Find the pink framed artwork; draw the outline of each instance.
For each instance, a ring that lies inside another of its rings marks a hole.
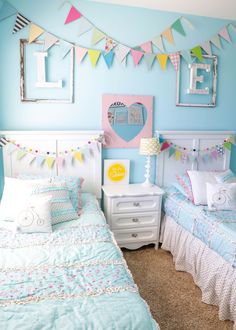
[[[140,138],[145,137],[152,137],[153,96],[136,96],[105,94],[102,99],[102,126],[105,133],[106,143],[105,148],[134,148],[139,147]]]

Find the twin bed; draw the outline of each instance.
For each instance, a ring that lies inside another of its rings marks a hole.
[[[17,151],[12,152],[9,144],[3,148],[3,153],[5,176],[14,177],[21,173],[48,176],[57,175],[82,176],[84,180],[82,195],[82,208],[78,219],[54,224],[52,233],[39,233],[25,234],[13,232],[6,223],[1,222],[0,243],[0,329],[7,329],[99,329],[143,329],[152,330],[160,328],[152,318],[147,304],[140,296],[120,250],[107,224],[99,205],[101,194],[101,149],[100,136],[103,132],[2,132],[7,139],[14,140],[19,146],[28,150],[35,150],[46,153],[53,150],[55,156],[69,153],[68,150],[82,150],[83,156],[83,162],[65,158],[62,167],[57,162],[51,167],[46,164],[39,165],[35,160],[30,164],[28,155],[17,161]]]
[[[194,281],[200,288],[202,292],[202,301],[208,304],[217,305],[219,308],[219,318],[222,320],[231,320],[236,322],[236,211],[209,211],[206,205],[195,205],[185,196],[181,192],[173,183],[176,182],[176,175],[180,175],[188,170],[211,171],[224,171],[228,169],[230,164],[230,151],[226,149],[224,154],[216,159],[209,159],[205,162],[203,157],[195,157],[197,151],[193,152],[193,157],[188,161],[175,160],[175,157],[169,157],[169,150],[163,152],[159,158],[157,169],[157,181],[161,186],[166,187],[166,192],[163,203],[163,216],[161,232],[161,236],[162,248],[172,253],[176,270],[189,272],[193,277]],[[216,145],[221,145],[224,140],[234,132],[185,132],[159,132],[165,140],[168,140],[172,145],[181,146],[182,148],[200,150],[210,148]]]

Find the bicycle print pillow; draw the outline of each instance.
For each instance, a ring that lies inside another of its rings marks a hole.
[[[236,183],[219,183],[215,184],[207,183],[207,198],[208,208],[210,211],[225,210],[236,210]]]

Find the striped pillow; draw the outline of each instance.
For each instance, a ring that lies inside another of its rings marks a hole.
[[[42,184],[38,183],[34,188],[31,195],[48,196],[52,196],[51,203],[51,214],[52,224],[56,224],[61,222],[73,220],[78,219],[78,215],[74,208],[70,199],[69,189],[65,183],[52,183]]]

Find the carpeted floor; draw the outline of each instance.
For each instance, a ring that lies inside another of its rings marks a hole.
[[[205,304],[201,302],[201,291],[194,283],[191,276],[187,273],[183,272],[177,272],[174,267],[173,260],[171,254],[161,249],[155,250],[151,245],[137,250],[131,251],[123,249],[124,256],[127,262],[129,268],[133,275],[135,281],[139,288],[141,296],[147,301],[153,316],[160,325],[161,330],[229,330],[233,329],[233,322],[229,321],[220,321],[218,318],[218,308],[214,306]]]

